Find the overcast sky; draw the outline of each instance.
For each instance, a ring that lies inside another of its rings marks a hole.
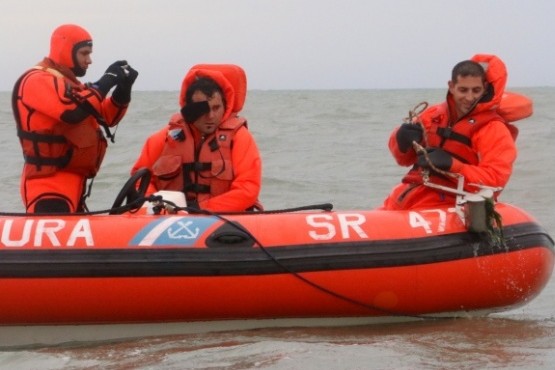
[[[0,18],[2,29],[0,36],[0,91],[10,91],[18,76],[48,54],[50,36],[53,29],[63,23],[77,23],[92,33],[94,44],[93,63],[83,81],[96,81],[110,63],[124,58],[141,73],[135,85],[137,90],[178,90],[182,79],[188,68],[197,63],[237,63],[246,70],[250,89],[440,88],[445,87],[453,65],[478,53],[496,54],[504,60],[509,70],[508,87],[555,86],[555,1],[551,0],[306,0],[108,0],[81,1],[70,0],[3,0],[0,4]]]

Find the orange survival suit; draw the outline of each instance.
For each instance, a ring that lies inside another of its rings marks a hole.
[[[148,138],[138,159],[132,169],[132,174],[142,167],[148,167],[153,173],[148,193],[160,190],[172,190],[184,192],[189,206],[197,204],[200,209],[223,212],[228,211],[242,211],[254,208],[261,208],[258,200],[261,184],[261,159],[256,143],[247,128],[247,120],[237,115],[243,106],[246,96],[246,77],[243,69],[236,65],[222,64],[200,64],[192,67],[183,80],[179,100],[182,108],[186,103],[185,95],[189,86],[199,77],[207,77],[215,81],[222,89],[226,104],[222,122],[214,133],[202,138],[199,132],[194,125],[186,123],[180,112],[172,116],[168,125]]]
[[[77,25],[62,25],[52,33],[50,55],[36,66],[23,74],[16,83],[13,91],[12,106],[25,161],[22,175],[20,191],[27,212],[43,212],[34,208],[37,202],[54,199],[61,201],[62,207],[56,206],[48,211],[73,212],[82,211],[84,206],[83,196],[85,192],[86,179],[94,177],[98,171],[104,156],[107,144],[104,133],[110,135],[108,127],[116,125],[126,113],[127,105],[119,105],[111,98],[105,99],[98,91],[79,82],[76,77],[76,71],[80,68],[76,63],[75,54],[80,46],[92,46],[92,39],[87,31]],[[85,74],[85,69],[77,73],[80,77]]]
[[[504,187],[509,180],[517,153],[515,142],[518,131],[516,127],[508,123],[508,118],[512,121],[527,117],[532,114],[532,104],[530,100],[520,95],[505,92],[507,73],[504,63],[496,56],[479,54],[470,59],[483,65],[486,71],[486,79],[489,85],[489,95],[487,99],[481,99],[471,112],[455,120],[456,115],[453,98],[448,91],[446,102],[426,109],[418,118],[423,127],[428,147],[440,147],[453,157],[453,162],[449,171],[463,176],[465,180],[465,191],[476,192],[477,188],[468,184],[473,183],[493,187]],[[423,186],[421,169],[416,165],[417,154],[413,148],[404,153],[399,149],[396,137],[397,129],[390,135],[389,148],[398,164],[405,166],[414,166],[403,179],[401,184],[397,185],[385,201],[382,208],[391,210],[425,208],[455,205],[455,194]],[[430,182],[456,188],[457,179],[430,171]]]

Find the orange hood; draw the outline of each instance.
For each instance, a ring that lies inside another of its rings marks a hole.
[[[77,76],[81,75],[77,69],[81,68],[76,63],[75,54],[78,49],[84,46],[92,46],[92,37],[86,30],[79,26],[71,24],[66,24],[60,26],[53,31],[51,38],[50,51],[49,58],[56,63],[63,66],[71,69]]]
[[[223,116],[223,122],[227,119],[234,113],[238,113],[243,107],[246,97],[246,88],[247,84],[245,71],[240,67],[232,64],[198,64],[191,68],[183,80],[179,100],[179,104],[182,108],[186,105],[185,98],[187,89],[197,78],[202,77],[212,78],[222,89],[226,103],[226,109]]]

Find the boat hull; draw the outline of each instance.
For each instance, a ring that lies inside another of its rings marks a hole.
[[[272,215],[195,216],[191,215],[157,216],[124,216],[4,217],[0,219],[2,230],[0,251],[0,326],[192,322],[238,320],[408,317],[415,318],[454,313],[458,315],[501,311],[524,304],[539,294],[550,278],[554,263],[553,240],[528,214],[512,206],[498,205],[504,220],[504,243],[498,244],[490,236],[467,232],[459,218],[447,210],[431,210],[397,213],[381,211],[303,212]]]

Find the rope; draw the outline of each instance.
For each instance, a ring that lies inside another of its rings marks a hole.
[[[313,210],[320,210],[328,212],[333,209],[333,205],[330,203],[321,203],[323,204],[318,204],[289,208],[273,210],[252,211],[226,212],[219,212],[218,215],[238,215],[261,214],[272,214],[287,213],[304,211]],[[179,207],[169,201],[163,200],[164,203],[168,204],[177,211],[185,211],[192,214],[205,214],[216,215],[209,211],[188,207]]]
[[[213,213],[209,211],[202,211],[202,213],[216,217],[240,231],[248,235],[258,246],[261,251],[272,261],[287,273],[290,274],[304,283],[324,293],[341,300],[366,309],[379,312],[393,316],[400,317],[409,317],[419,319],[433,320],[444,319],[453,319],[450,317],[412,314],[396,311],[381,307],[352,298],[325,287],[309,279],[285,265],[281,261],[271,254],[269,250],[248,230],[241,225],[233,222],[220,214]],[[275,213],[277,211],[271,211],[271,213]],[[301,208],[306,209],[306,207],[298,207]]]
[[[448,177],[451,177],[457,179],[463,176],[459,174],[443,170],[436,167],[430,159],[427,150],[425,146],[419,144],[413,141],[413,147],[417,154],[422,154],[426,160],[429,166],[433,171]],[[429,170],[423,170],[423,178],[426,183],[429,179]]]
[[[427,109],[429,104],[424,101],[417,104],[413,109],[408,111],[408,117],[405,117],[403,120],[404,123],[420,125],[422,131],[424,146],[422,146],[426,148],[429,146],[428,143],[427,133],[423,124],[420,119],[420,114]],[[420,144],[413,140],[413,146],[417,154],[420,152],[417,148],[423,148]]]
[[[408,112],[408,116],[403,119],[404,123],[420,125],[422,130],[423,140],[424,145],[419,144],[415,141],[412,142],[416,154],[422,154],[425,158],[431,169],[432,169],[436,172],[446,176],[455,178],[459,178],[461,175],[445,171],[438,168],[434,166],[428,155],[427,148],[429,147],[428,142],[427,133],[425,128],[420,119],[420,114],[424,112],[428,108],[429,104],[425,101],[422,101],[414,106],[414,108]],[[422,173],[424,181],[427,182],[429,179],[429,170],[423,170]]]
[[[403,121],[406,123],[416,123],[421,124],[418,119],[418,117],[422,112],[426,110],[429,104],[424,101],[419,103],[411,110],[409,110],[408,115]]]
[[[161,199],[161,202],[168,206],[174,211],[180,210],[189,212],[191,214],[202,214],[216,217],[225,223],[248,235],[265,255],[285,272],[290,274],[304,283],[324,293],[351,304],[370,310],[397,317],[408,317],[425,320],[438,320],[451,319],[454,317],[444,316],[434,316],[431,314],[426,315],[410,314],[381,307],[352,298],[325,287],[309,279],[285,265],[277,258],[248,230],[241,225],[232,221],[223,215],[225,213],[216,213],[206,210],[201,210],[194,208],[176,206],[173,202]],[[322,204],[318,204],[284,209],[263,211],[227,212],[224,215],[265,214],[269,214],[286,213],[309,210],[322,210],[328,212],[334,207],[329,203]]]

